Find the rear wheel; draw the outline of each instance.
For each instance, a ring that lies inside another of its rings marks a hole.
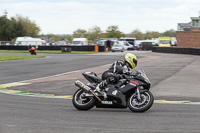
[[[144,112],[151,108],[152,104],[153,106],[154,98],[151,92],[149,91],[147,91],[141,94],[141,99],[139,100],[136,95],[136,93],[135,93],[129,97],[128,104],[129,109],[134,112]]]
[[[94,107],[96,100],[94,97],[86,97],[85,94],[86,94],[82,89],[78,89],[80,90],[77,90],[74,94],[72,101],[73,104],[75,108],[77,108],[79,110],[88,110]]]

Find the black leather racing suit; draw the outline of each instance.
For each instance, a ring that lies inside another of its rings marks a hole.
[[[104,80],[100,83],[99,84],[99,88],[102,89],[109,85],[109,84],[113,84],[118,82],[121,77],[122,74],[131,75],[131,71],[129,67],[128,68],[127,64],[125,60],[118,60],[120,61],[115,61],[109,69],[102,74],[102,80]]]

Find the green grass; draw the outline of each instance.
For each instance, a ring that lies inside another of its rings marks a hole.
[[[0,61],[4,61],[17,60],[27,59],[38,58],[42,58],[46,56],[36,55],[0,55]]]
[[[91,54],[96,52],[92,51],[71,51],[70,53],[66,52],[61,52],[61,50],[51,50],[53,51],[47,50],[37,50],[36,53],[52,54]],[[4,53],[29,53],[29,51],[27,50],[0,50],[0,54],[1,52]]]

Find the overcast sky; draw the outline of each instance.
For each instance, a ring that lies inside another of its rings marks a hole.
[[[117,25],[123,33],[129,33],[135,29],[139,29],[143,32],[150,31],[156,31],[163,32],[170,29],[177,29],[177,23],[185,23],[190,22],[190,17],[198,17],[200,9],[200,0],[0,0],[0,17],[6,9],[9,18],[17,15],[18,14],[29,17],[29,19],[34,20],[37,25],[42,29],[40,33],[49,34],[47,33],[60,34],[71,34],[79,28],[87,30],[93,26],[98,26],[104,31],[111,25]]]

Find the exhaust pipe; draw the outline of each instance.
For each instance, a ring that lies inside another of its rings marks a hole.
[[[80,81],[78,79],[76,82],[75,80],[75,85],[80,88],[88,92],[90,92],[88,91],[92,89]]]
[[[91,92],[100,102],[102,100],[96,95],[92,89],[80,81],[78,79],[76,82],[75,80],[75,85],[80,88],[87,92]]]

